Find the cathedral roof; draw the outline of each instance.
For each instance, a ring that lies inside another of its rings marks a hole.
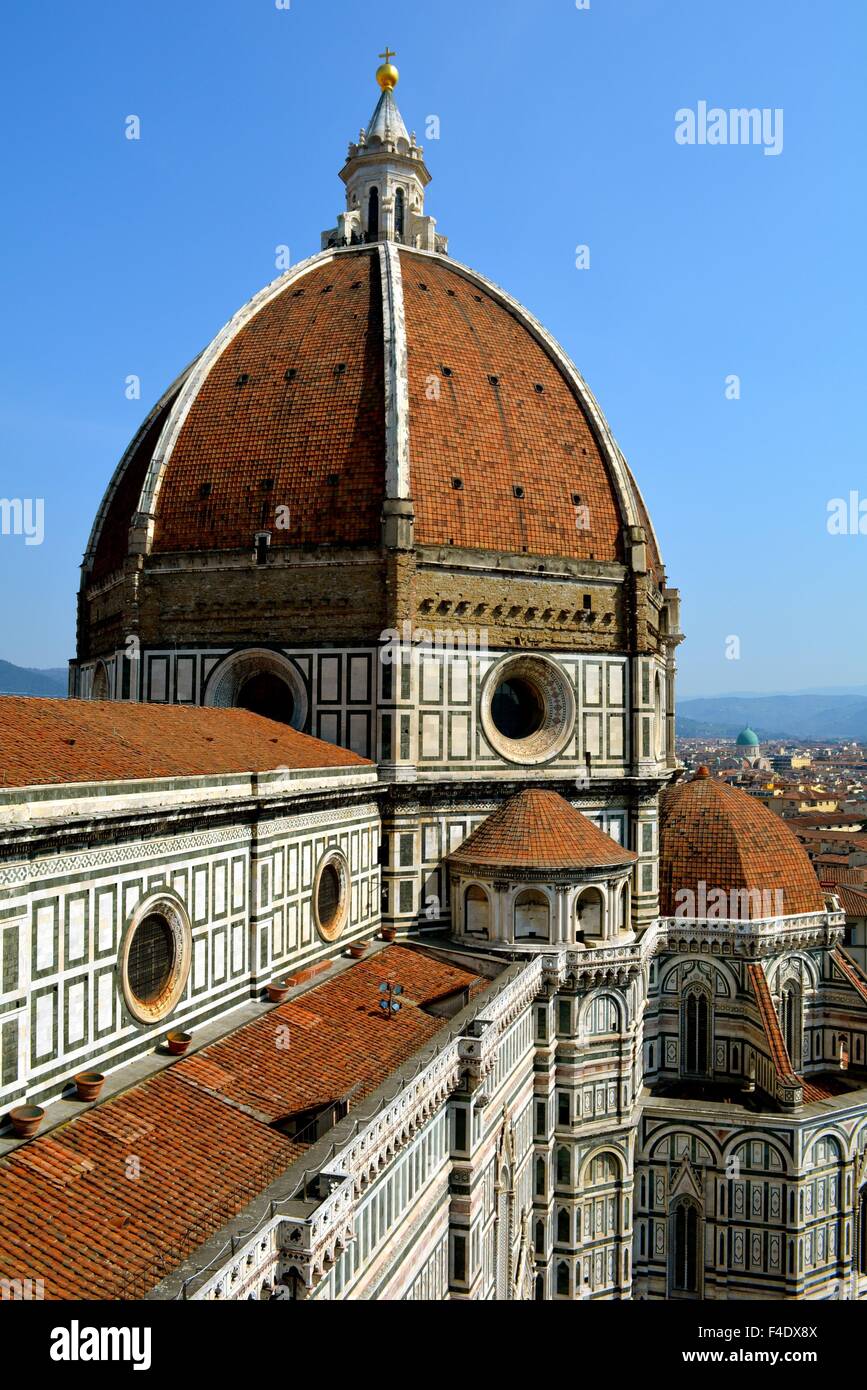
[[[425,1005],[462,990],[472,997],[489,983],[477,974],[394,945],[213,1042],[15,1150],[0,1162],[0,1277],[19,1278],[22,1267],[38,1269],[48,1299],[140,1297],[307,1151],[316,1134],[290,1138],[276,1126],[293,1115],[346,1097],[352,1107],[367,1097],[399,1066],[445,1026],[444,1018],[425,1012]],[[385,977],[402,983],[406,1005],[388,1019],[379,1008],[379,983]],[[132,1142],[141,1162],[133,1201],[124,1162]],[[279,1036],[290,1029],[292,1049],[280,1048]]]
[[[627,526],[642,525],[648,534],[650,568],[661,578],[661,564],[643,501],[594,399],[570,362],[529,313],[489,282],[443,255],[383,245],[328,250],[297,266],[248,303],[164,396],[133,441],[113,478],[95,523],[85,563],[96,581],[123,567],[133,523],[146,528],[145,550],[155,554],[252,550],[254,533],[267,528],[276,547],[377,545],[385,497],[412,498],[417,543],[613,562],[624,561]],[[578,506],[586,509],[586,524],[576,524]]]
[[[214,776],[280,769],[369,768],[367,759],[236,707],[231,709],[124,702],[0,696],[0,788],[188,776]]]
[[[688,891],[697,903],[706,902],[715,891],[771,894],[744,905],[752,918],[825,911],[824,896],[805,850],[782,819],[746,793],[710,777],[704,768],[694,779],[670,786],[660,799],[660,914],[674,915],[685,901],[676,895]],[[768,912],[759,902],[773,904]]]
[[[636,854],[617,843],[556,792],[531,788],[512,797],[486,819],[450,856],[450,863],[505,868],[525,868],[547,870],[618,867],[630,864],[637,858]]]
[[[745,747],[758,747],[760,743],[758,736],[751,728],[747,727],[739,733],[736,739],[736,746]]]

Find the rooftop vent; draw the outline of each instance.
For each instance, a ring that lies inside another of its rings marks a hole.
[[[520,485],[513,485],[513,496],[518,499],[523,499],[525,495],[524,487]]]
[[[291,367],[286,369],[284,375],[284,379],[288,382],[294,381],[297,376],[297,369]]]
[[[463,480],[459,477],[452,477],[452,486],[454,490],[463,490]]]
[[[447,378],[452,376],[453,373],[451,368],[447,366],[443,365],[441,368],[442,375]]]
[[[212,490],[212,486],[211,482],[202,482],[199,487],[199,496],[200,500],[205,500],[210,497]]]
[[[246,385],[249,380],[249,374],[245,372],[239,374],[236,380],[236,386],[239,387]]]
[[[499,376],[493,374],[489,374],[488,379],[490,384],[495,387],[499,385]]]
[[[541,394],[544,392],[544,386],[540,383],[534,383],[534,389],[536,393]]]

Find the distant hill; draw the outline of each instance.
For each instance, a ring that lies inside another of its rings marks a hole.
[[[0,659],[0,695],[15,695],[65,697],[67,693],[67,671],[63,668],[51,668],[43,670],[23,668]]]
[[[746,726],[753,728],[762,742],[790,739],[812,740],[867,739],[867,696],[855,694],[832,694],[823,692],[813,694],[758,696],[740,696],[684,699],[678,702],[677,732],[683,737],[735,737]]]

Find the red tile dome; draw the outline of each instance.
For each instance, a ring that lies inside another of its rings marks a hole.
[[[366,246],[326,251],[290,271],[244,306],[153,410],[116,471],[95,523],[85,563],[93,581],[120,570],[129,550],[130,526],[144,529],[132,550],[156,555],[251,550],[255,532],[267,529],[276,547],[378,545],[385,496],[407,496],[415,509],[415,543],[610,562],[623,561],[629,524],[646,528],[650,569],[661,580],[661,563],[643,502],[595,401],[571,364],[532,316],[491,283],[440,254]],[[406,462],[401,491],[390,490],[388,429],[396,392],[402,395]],[[588,526],[576,524],[577,508],[587,508]],[[401,309],[392,302],[395,277],[401,289]],[[287,525],[274,521],[279,507],[288,508]]]
[[[616,842],[556,792],[531,787],[510,798],[486,819],[449,857],[451,864],[555,871],[588,868],[623,868],[633,863],[638,855]]]
[[[759,894],[741,915],[751,917],[801,914],[825,911],[824,896],[807,854],[786,823],[757,800],[708,776],[701,768],[694,779],[669,786],[660,799],[660,913],[665,916],[677,914],[682,889],[694,894],[697,902],[707,901],[714,892]],[[782,892],[782,913],[777,912],[777,889]],[[759,907],[768,900],[774,905],[769,913]]]

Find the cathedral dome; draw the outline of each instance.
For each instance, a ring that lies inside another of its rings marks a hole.
[[[131,554],[170,555],[254,551],[256,533],[268,532],[270,547],[378,546],[386,498],[412,499],[417,544],[623,563],[632,525],[644,528],[649,570],[661,577],[661,564],[649,520],[634,481],[589,391],[567,358],[530,314],[484,278],[440,254],[381,245],[330,249],[295,267],[244,305],[160,402],[122,460],[98,515],[85,564],[93,581],[104,580]]]
[[[824,896],[806,852],[787,825],[760,802],[740,790],[710,778],[704,768],[693,780],[677,783],[666,790],[660,800],[660,911],[662,915],[707,916],[700,908],[715,905],[714,895],[725,894],[729,905],[713,914],[721,918],[761,918],[826,911]],[[691,902],[700,906],[698,911],[686,910]]]
[[[568,356],[532,314],[500,287],[448,255],[448,242],[424,207],[430,176],[421,148],[399,112],[389,71],[366,129],[350,145],[341,172],[346,207],[321,235],[321,250],[288,270],[245,303],[156,403],[116,468],[96,517],[83,559],[72,692],[82,697],[228,703],[255,699],[257,711],[341,738],[331,713],[322,724],[309,699],[321,676],[329,705],[367,701],[371,690],[360,659],[339,683],[333,662],[292,655],[325,645],[372,650],[393,631],[448,632],[503,652],[532,649],[664,655],[680,641],[676,590],[668,588],[651,522],[632,474],[590,390]],[[352,709],[358,752],[371,748],[372,724]],[[564,743],[569,734],[565,708],[555,722]],[[560,752],[548,741],[535,760]]]

